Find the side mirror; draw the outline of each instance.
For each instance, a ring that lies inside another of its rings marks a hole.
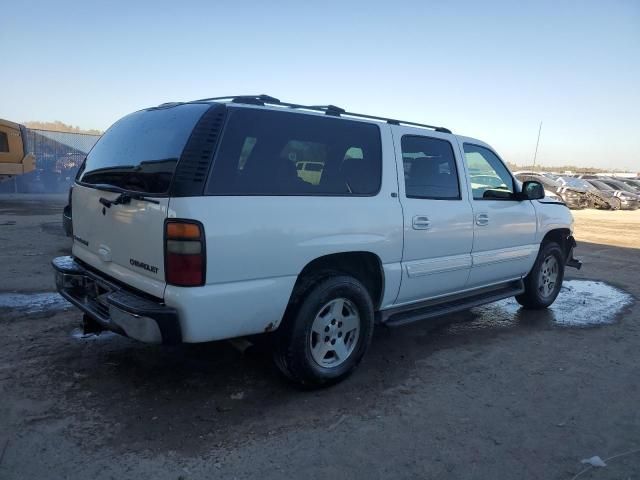
[[[544,198],[545,196],[544,188],[542,184],[536,181],[525,181],[522,186],[521,199],[524,200],[536,200]]]

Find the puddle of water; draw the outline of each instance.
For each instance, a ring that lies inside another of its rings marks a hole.
[[[541,321],[564,327],[585,327],[613,323],[619,313],[633,302],[633,296],[623,291],[600,281],[570,280],[564,282],[562,290],[553,305],[545,310],[525,310],[512,298],[475,308],[471,312],[475,319],[470,323],[452,325],[453,329],[500,327],[510,326],[520,321],[537,323]],[[70,309],[72,305],[55,292],[25,294],[19,293],[0,293],[0,309],[9,309],[29,314]],[[79,340],[106,340],[116,334],[84,335],[80,329],[72,331],[72,337]]]
[[[564,282],[560,293],[553,305],[546,310],[535,311],[525,310],[512,298],[474,309],[473,311],[483,317],[493,317],[492,323],[512,322],[514,318],[524,318],[534,320],[542,318],[557,326],[568,327],[580,327],[593,326],[613,323],[619,313],[633,302],[633,297],[629,294],[604,282],[581,280],[570,280]]]
[[[57,293],[53,292],[44,292],[42,293],[33,293],[29,294],[15,293],[0,293],[0,309],[10,309],[14,311],[18,311],[30,314],[51,311],[65,310],[73,306]]]

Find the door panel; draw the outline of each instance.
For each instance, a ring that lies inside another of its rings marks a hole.
[[[403,154],[397,158],[400,190],[404,219],[404,244],[402,266],[402,283],[396,304],[413,302],[461,290],[465,286],[471,265],[471,251],[473,239],[473,218],[465,182],[461,182],[462,160],[456,145],[449,135],[429,132],[429,136],[416,136],[412,130],[398,128],[394,130],[395,151]]]
[[[515,202],[507,201],[473,201],[474,215],[486,215],[489,219],[481,225],[476,222],[474,228],[474,238],[472,256],[472,267],[467,286],[471,288],[521,277],[526,275],[532,266],[538,251],[539,245],[535,243],[536,231],[536,220],[535,211],[530,201]]]
[[[498,156],[487,147],[468,143],[462,145],[470,182],[474,222],[474,237],[472,253],[472,266],[466,288],[473,288],[518,278],[526,275],[533,264],[539,247],[536,243],[537,222],[535,209],[530,201],[515,200],[516,185],[511,175]]]

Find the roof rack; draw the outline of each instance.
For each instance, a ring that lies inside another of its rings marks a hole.
[[[370,119],[384,122],[394,125],[402,125],[413,126],[431,129],[443,133],[452,133],[450,129],[436,126],[418,123],[371,115],[348,112],[341,108],[334,105],[302,105],[284,102],[272,96],[263,94],[259,95],[241,95],[214,97],[195,100],[187,103],[194,103],[216,101],[226,100],[235,103],[258,105],[271,105],[304,110],[319,111],[331,116],[344,116],[357,118]]]

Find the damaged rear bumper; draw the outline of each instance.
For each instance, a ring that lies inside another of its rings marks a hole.
[[[62,296],[96,321],[105,329],[148,343],[178,344],[182,341],[180,325],[176,310],[165,305],[160,301],[151,299],[118,284],[84,267],[69,256],[55,258],[52,262],[55,272],[57,289]]]

